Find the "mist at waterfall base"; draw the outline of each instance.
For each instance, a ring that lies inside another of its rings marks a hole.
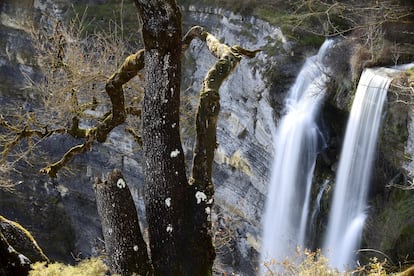
[[[366,69],[361,76],[353,103],[348,121],[335,184],[332,205],[330,212],[323,250],[324,255],[328,257],[330,265],[340,270],[355,267],[356,251],[359,247],[364,222],[367,216],[367,197],[377,141],[386,94],[391,81],[390,78],[373,69]]]
[[[272,260],[282,261],[286,258],[295,254],[297,246],[304,247],[309,207],[311,187],[313,174],[318,150],[323,146],[324,140],[316,121],[322,101],[325,96],[327,75],[325,74],[327,69],[323,61],[328,50],[333,44],[333,40],[327,40],[322,46],[318,54],[307,59],[288,94],[285,105],[286,115],[282,117],[277,129],[273,132],[275,157],[272,170],[271,182],[269,188],[264,217],[264,229],[261,254],[261,264],[267,263]]]

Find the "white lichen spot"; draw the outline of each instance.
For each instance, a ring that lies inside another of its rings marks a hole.
[[[112,203],[112,207],[115,208],[116,204],[115,206],[115,203]]]
[[[205,210],[206,214],[209,215],[211,214],[211,210],[210,207],[206,207]]]
[[[108,231],[109,234],[112,234],[113,233],[113,229],[111,228],[109,228]]]
[[[8,248],[8,252],[11,253],[15,250],[14,249],[13,247],[9,245]]]
[[[177,127],[176,126],[176,123],[174,123],[170,126],[173,128]]]
[[[175,175],[178,175],[178,171],[175,171]]]
[[[170,207],[171,205],[171,198],[169,197],[165,199],[165,203],[167,207]]]
[[[173,229],[172,225],[170,224],[168,224],[166,230],[168,233],[172,233]]]
[[[126,185],[125,181],[121,178],[119,178],[117,182],[117,187],[121,189],[125,188],[126,186]]]
[[[65,197],[69,192],[69,189],[66,187],[62,185],[59,185],[56,187],[58,192],[60,193],[61,197]]]
[[[213,202],[213,198],[212,198],[206,202],[208,203],[206,204],[212,204]]]
[[[195,196],[197,200],[197,204],[199,204],[203,201],[206,201],[207,199],[207,198],[206,194],[200,191],[197,191],[195,195]]]
[[[188,183],[191,187],[195,182],[195,179],[192,177],[190,177],[188,181]]]
[[[25,256],[21,254],[19,254],[18,257],[20,261],[21,265],[30,264],[30,260]]]
[[[174,158],[177,157],[180,152],[178,149],[175,149],[175,150],[171,152],[170,156],[172,157],[170,158]]]
[[[134,245],[133,248],[134,251],[137,252],[139,248],[138,249],[138,245]]]

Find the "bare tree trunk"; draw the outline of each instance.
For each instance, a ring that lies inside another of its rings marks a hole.
[[[206,275],[193,270],[196,264],[192,263],[195,254],[190,249],[201,245],[192,243],[191,240],[194,235],[189,215],[190,201],[189,187],[186,175],[184,157],[180,136],[179,113],[182,44],[181,19],[181,14],[175,0],[151,0],[147,1],[135,0],[136,5],[142,22],[142,33],[145,49],[145,92],[143,101],[142,120],[144,166],[146,214],[149,228],[151,255],[156,275]]]
[[[139,275],[152,275],[152,268],[148,257],[147,248],[142,236],[134,202],[129,189],[120,171],[116,169],[107,175],[106,181],[97,180],[95,184],[95,188],[98,211],[101,220],[106,250],[109,260],[111,272],[122,275],[131,275],[136,272]]]

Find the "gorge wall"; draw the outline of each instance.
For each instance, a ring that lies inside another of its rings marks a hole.
[[[279,28],[259,19],[209,7],[185,6],[183,10],[185,31],[192,25],[201,25],[227,44],[263,50],[255,59],[243,61],[221,88],[221,111],[217,130],[218,146],[215,157],[214,180],[216,191],[214,220],[218,258],[217,270],[240,272],[244,275],[254,275],[260,248],[261,222],[273,158],[272,133],[283,111],[283,100],[305,57],[318,51],[313,46],[303,47],[285,38]],[[132,149],[132,141],[119,129],[112,133],[105,144],[96,146],[92,151],[76,157],[66,171],[53,180],[37,174],[38,169],[26,166],[18,167],[19,173],[13,174],[13,180],[20,183],[13,192],[0,190],[0,213],[7,218],[18,221],[32,232],[47,255],[56,260],[73,262],[74,258],[100,254],[103,247],[99,220],[97,214],[92,185],[96,177],[101,177],[114,168],[120,168],[132,190],[142,222],[145,227],[143,199],[141,153]],[[414,222],[414,192],[385,187],[391,183],[404,185],[411,174],[414,164],[410,156],[414,154],[414,116],[410,105],[394,100],[401,93],[397,89],[389,92],[387,110],[372,184],[370,217],[364,232],[363,246],[384,252],[396,261],[411,253],[410,249],[414,248],[413,232]],[[70,1],[29,0],[21,1],[5,0],[0,3],[0,109],[3,113],[17,105],[24,108],[36,101],[36,95],[25,89],[24,76],[35,80],[41,77],[33,52],[30,35],[31,28],[52,28],[55,18],[64,18],[70,12]],[[328,146],[320,155],[317,163],[314,195],[325,180],[334,178],[350,101],[353,96],[352,66],[350,61],[357,46],[352,40],[343,40],[331,54],[331,63],[336,73],[320,118],[329,136]],[[195,105],[202,80],[215,59],[201,43],[194,42],[184,56],[182,91]],[[52,137],[42,146],[49,160],[55,160],[77,141],[66,137]],[[323,195],[322,209],[318,225],[318,234],[324,231],[330,196],[329,192]],[[191,137],[184,139],[185,156],[190,157],[193,141]],[[74,1],[92,4],[106,1]],[[190,127],[185,132],[192,134]]]

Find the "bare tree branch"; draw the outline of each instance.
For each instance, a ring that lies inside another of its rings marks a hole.
[[[254,57],[259,50],[250,51],[237,45],[231,47],[222,43],[215,37],[211,34],[205,31],[202,27],[197,26],[192,28],[184,37],[183,42],[183,49],[188,48],[192,39],[197,38],[205,42],[211,53],[218,59],[208,72],[203,81],[196,118],[196,140],[193,152],[192,177],[189,180],[190,188],[195,196],[196,200],[191,208],[194,214],[194,220],[193,224],[198,236],[195,240],[205,252],[205,262],[214,260],[215,252],[212,244],[211,221],[211,213],[214,200],[214,186],[212,182],[212,173],[214,157],[214,153],[217,146],[216,138],[217,126],[217,122],[220,109],[220,99],[219,90],[222,84],[238,65],[243,55],[249,58]]]
[[[68,133],[77,138],[86,138],[86,142],[80,145],[75,146],[68,150],[60,160],[40,170],[41,173],[47,174],[52,177],[56,177],[58,171],[68,163],[76,155],[84,152],[90,149],[95,140],[101,143],[105,142],[108,135],[114,128],[124,123],[125,121],[127,112],[125,106],[124,92],[122,86],[133,78],[144,66],[144,50],[141,50],[136,53],[129,56],[126,59],[119,69],[110,77],[106,84],[105,89],[111,100],[112,106],[112,112],[106,116],[102,123],[101,123],[96,127],[89,129],[81,129],[78,127],[79,121],[75,116],[72,127],[68,132]],[[141,113],[137,110],[131,108],[128,109],[129,113],[136,115]]]
[[[212,171],[212,167],[216,145],[216,125],[220,107],[220,103],[219,88],[224,81],[238,65],[243,55],[249,58],[253,57],[261,50],[248,50],[236,45],[232,47],[222,43],[215,37],[199,26],[195,26],[183,37],[185,48],[187,48],[191,39],[196,38],[206,42],[207,46],[210,51],[218,60],[212,68],[208,72],[203,81],[202,88],[200,92],[200,101],[196,117],[196,132],[197,132],[192,171],[192,177],[191,182],[195,182],[199,190],[204,192],[208,190],[207,195],[213,195],[213,189],[211,181]]]

